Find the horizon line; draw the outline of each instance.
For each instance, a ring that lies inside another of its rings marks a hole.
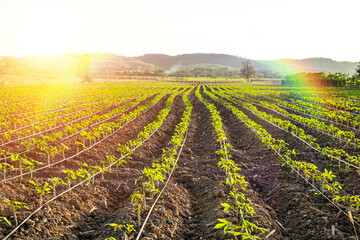
[[[204,52],[200,52],[186,53],[177,54],[171,55],[173,54],[159,53],[144,53],[140,55],[124,55],[117,53],[105,51],[93,51],[89,52],[73,52],[55,53],[45,54],[41,53],[37,54],[38,53],[23,55],[2,55],[2,53],[0,53],[0,58],[6,57],[25,58],[30,57],[34,57],[38,56],[43,57],[51,57],[65,55],[69,55],[74,54],[72,55],[93,54],[103,54],[101,55],[110,54],[118,56],[133,58],[140,57],[148,55],[164,55],[172,57],[175,57],[183,55],[194,55],[198,54],[209,55],[225,55],[248,60],[259,61],[276,61],[293,60],[297,61],[301,60],[316,59],[327,59],[338,62],[344,62],[359,63],[360,61],[343,60],[339,60],[329,57],[322,57],[316,56],[318,57],[294,58],[289,57],[270,59],[259,59],[243,57],[236,55],[224,53],[207,52],[209,53]]]

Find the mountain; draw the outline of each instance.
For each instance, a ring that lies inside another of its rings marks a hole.
[[[137,57],[137,59],[144,62],[153,64],[157,66],[165,69],[170,68],[175,65],[178,65],[186,67],[191,67],[195,65],[208,64],[227,66],[229,67],[238,68],[240,67],[242,62],[246,60],[245,58],[240,58],[235,56],[223,54],[210,54],[199,53],[195,54],[184,54],[175,56],[171,56],[162,54],[150,54],[144,55],[140,57]]]
[[[356,62],[343,61],[341,62],[337,61],[327,58],[310,58],[306,59],[297,60],[289,59],[285,59],[270,61],[256,61],[258,68],[267,69],[271,70],[275,72],[281,72],[285,74],[301,72],[322,72],[326,73],[330,72],[332,73],[339,72],[343,73],[352,74],[355,72],[356,67],[358,63]]]
[[[221,67],[241,68],[241,64],[247,59],[231,55],[221,54],[208,54],[198,53],[196,54],[184,54],[175,56],[171,56],[162,54],[148,54],[135,58],[140,61],[151,64],[161,68],[170,69],[175,67],[177,69],[191,69],[198,67],[211,65]],[[326,72],[324,73],[333,72],[331,73],[338,72],[353,74],[357,65],[357,62],[340,62],[327,58],[310,58],[301,60],[287,59],[282,59],[269,61],[259,60],[250,60],[256,69],[270,71],[282,74],[288,74],[300,72]]]
[[[127,57],[113,54],[109,53],[91,53],[90,56],[91,64],[90,71],[93,72],[110,73],[122,71],[133,70],[139,70],[137,71],[146,70],[155,70],[159,68],[153,64],[144,62],[137,59],[133,57]]]
[[[57,55],[33,55],[25,57],[12,57],[10,56],[0,57],[0,74],[19,75],[47,75],[76,74],[77,70],[77,65],[80,58],[80,54],[61,54]],[[125,71],[152,71],[160,69],[157,66],[137,60],[136,58],[130,57],[126,57],[108,53],[89,53],[90,63],[90,73],[113,73]]]
[[[238,76],[242,63],[248,59],[226,54],[207,54],[203,53],[185,54],[173,56],[162,54],[148,54],[136,57],[127,57],[109,53],[89,53],[91,63],[90,68],[90,74],[103,74],[144,75],[153,75],[172,74],[181,72],[183,75],[189,74],[195,76],[223,76],[227,77]],[[76,74],[78,64],[80,55],[76,54],[64,54],[49,56],[35,55],[21,58],[4,56],[0,56],[0,74],[21,75],[47,75]],[[255,68],[259,76],[270,77],[280,77],[289,74],[304,72],[316,72],[333,73],[338,72],[350,74],[354,73],[358,63],[354,62],[340,62],[327,58],[309,58],[300,60],[288,59],[284,59],[268,61],[260,60],[250,60]]]

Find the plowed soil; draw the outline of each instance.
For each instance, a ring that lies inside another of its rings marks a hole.
[[[263,233],[257,233],[262,239],[285,240],[302,239],[306,240],[325,239],[355,239],[353,227],[347,217],[321,195],[315,195],[313,189],[287,167],[282,167],[276,155],[265,147],[258,137],[227,108],[200,91],[205,98],[216,106],[221,115],[226,133],[231,145],[232,159],[241,166],[241,173],[249,183],[245,193],[251,199],[256,214],[248,220],[270,231]],[[115,168],[104,175],[104,179],[97,177],[94,183],[85,184],[59,198],[42,209],[14,234],[9,239],[60,239],[67,240],[104,239],[111,237],[122,240],[122,234],[118,229],[115,233],[108,223],[133,224],[138,232],[137,216],[129,197],[135,188],[134,183],[141,174],[143,167],[150,166],[154,159],[161,157],[162,149],[166,148],[185,109],[180,93],[175,99],[171,110],[165,122],[154,135],[132,154],[132,159],[128,161],[125,168]],[[140,239],[192,239],[237,239],[235,235],[224,235],[222,231],[214,228],[220,218],[230,217],[228,212],[224,212],[220,204],[226,201],[229,188],[219,184],[226,176],[217,165],[219,157],[215,152],[221,148],[216,140],[210,112],[192,91],[188,96],[194,107],[186,140],[173,176],[151,215],[145,227]],[[149,110],[127,125],[116,134],[82,155],[53,169],[36,174],[36,179],[45,181],[48,176],[62,176],[60,169],[65,168],[79,168],[83,162],[95,164],[101,161],[105,155],[114,155],[118,158],[117,146],[133,138],[149,123],[155,120],[158,113],[165,106],[166,96]],[[273,137],[285,140],[289,145],[289,149],[295,148],[297,153],[294,159],[311,162],[318,165],[320,169],[329,167],[324,158],[287,132],[273,126],[239,105],[234,105],[251,119],[264,127]],[[0,196],[3,200],[8,195],[14,196],[19,201],[30,202],[29,206],[32,210],[39,202],[32,185],[28,182],[29,177],[0,184]],[[348,175],[343,171],[338,171],[340,179],[352,185],[358,182],[355,175]],[[6,236],[12,229],[3,222],[0,225],[0,238]],[[0,213],[4,216],[11,216],[4,203],[0,203]],[[20,222],[31,211],[20,211],[18,215]],[[141,213],[142,220],[146,216],[148,209]],[[135,239],[135,232],[128,239]],[[151,204],[153,200],[149,199],[147,204]],[[64,186],[57,191],[65,190]],[[307,129],[310,135],[314,133]]]

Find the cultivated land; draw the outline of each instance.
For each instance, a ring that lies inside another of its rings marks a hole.
[[[341,89],[286,88],[275,86],[250,86],[191,80],[187,82],[175,81],[171,83],[87,83],[40,85],[21,85],[3,86],[0,90],[0,192],[0,204],[0,239],[112,239],[134,239],[141,233],[140,239],[287,239],[355,239],[360,226],[358,222],[360,155],[360,91]],[[114,230],[112,223],[125,225]]]

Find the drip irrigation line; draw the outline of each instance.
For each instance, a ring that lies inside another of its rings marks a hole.
[[[2,147],[14,142],[16,142],[25,139],[42,134],[53,130],[78,121],[91,116],[99,113],[106,110],[106,109],[111,107],[111,106],[104,109],[98,111],[94,113],[89,114],[78,119],[74,119],[74,120],[58,126],[56,126],[52,128],[45,130],[41,132],[35,133],[31,135],[15,139],[5,143],[1,144],[0,147]],[[88,108],[82,111],[85,111],[89,109],[91,109],[91,107]],[[72,113],[66,115],[74,114],[78,113],[76,112],[77,113]],[[62,117],[66,116],[65,114],[64,116],[60,116]],[[46,121],[48,120],[44,120],[44,122]]]
[[[60,117],[66,117],[66,116],[78,114],[78,113],[88,111],[86,110],[92,109],[92,107],[88,107],[79,111],[74,112],[59,116],[52,118],[47,119],[36,122],[33,123],[16,129],[11,131],[17,131],[34,125],[37,124],[45,122],[48,122],[54,119],[58,119]],[[0,146],[4,146],[9,144],[15,142],[25,139],[41,134],[58,128],[76,121],[80,120],[81,119],[76,119],[71,122],[66,123],[59,126],[57,126],[53,127],[41,132],[35,133],[31,135],[19,138],[16,139],[2,144]],[[85,116],[86,118],[94,114],[90,114],[86,116]],[[4,132],[0,134],[3,135],[8,132]],[[99,112],[102,111],[101,109]],[[83,116],[82,118],[84,118]]]
[[[353,164],[338,158],[322,151],[315,148],[307,142],[295,134],[284,129],[271,122],[266,119],[262,118],[257,114],[253,111],[245,107],[246,109],[250,111],[255,115],[263,120],[279,129],[291,134],[291,135],[295,137],[301,141],[315,151],[326,155],[330,158],[336,159],[337,160],[345,164],[357,169],[360,169],[358,166],[354,165]],[[235,104],[239,104],[231,100],[227,99],[227,101],[229,101]]]
[[[136,238],[136,240],[139,240],[143,231],[144,228],[154,208],[156,204],[160,198],[166,187],[176,167],[176,165],[179,159],[188,134],[188,130],[187,130],[181,147],[179,151],[179,153],[176,160],[172,170],[160,193],[159,194],[152,205],[143,223],[141,228],[140,229]]]
[[[333,205],[340,211],[344,214],[350,219],[351,219],[349,215],[343,210],[334,202],[324,194],[314,185],[299,172],[299,171],[289,164],[288,164],[292,169],[294,171],[302,178],[316,191],[320,194]],[[273,149],[278,155],[280,157],[285,161],[288,163],[288,160],[287,160],[275,149],[271,146]],[[360,224],[356,221],[352,221],[357,224],[356,225],[360,227]]]
[[[356,113],[352,113],[346,110],[337,109],[333,107],[327,106],[325,104],[325,107],[324,106],[324,104],[320,102],[320,104],[325,108],[331,109],[329,110],[331,110],[344,112],[349,114],[352,115],[360,116],[360,114]],[[302,101],[301,99],[300,101]]]
[[[60,117],[64,117],[69,115],[74,114],[80,111],[85,111],[91,108],[93,108],[91,105],[90,107],[79,109],[70,113],[67,113],[63,115],[45,119],[37,121],[27,125],[11,130],[13,131],[17,131],[34,125],[42,122],[46,122],[52,120],[52,119],[56,119]],[[47,112],[43,114],[33,115],[36,116],[43,115],[51,113],[61,112],[68,109],[74,109],[81,106],[85,105],[89,105],[92,103],[84,103],[72,107],[64,108],[50,112]],[[30,117],[26,118],[24,117],[19,119],[26,119],[30,120]],[[0,135],[3,135],[7,132],[2,132]],[[97,102],[98,105],[102,104],[100,103],[102,102]],[[100,100],[103,101],[105,100]],[[110,107],[105,107],[108,108]],[[113,100],[112,102],[114,102]],[[31,117],[33,117],[32,115]],[[4,121],[3,123],[5,123]]]
[[[321,105],[325,110],[334,111],[339,111],[352,115],[360,116],[358,113],[354,113],[344,110],[338,109],[331,107],[327,106],[324,104],[320,102],[317,102],[316,104]],[[292,104],[301,107],[310,109],[321,112],[321,110],[315,109],[305,105],[306,106],[299,104],[295,103],[288,100],[284,100],[280,98],[281,101],[284,101],[290,104]],[[298,98],[291,98],[291,100],[295,100],[307,103],[304,99]],[[314,104],[316,103],[312,102],[308,101],[312,104]],[[279,99],[278,96],[277,98]],[[354,117],[356,116],[351,116]]]
[[[278,103],[273,103],[275,102],[271,103],[281,108],[284,108],[293,111],[303,114],[307,115],[313,118],[316,118],[325,122],[329,122],[334,125],[338,125],[345,128],[350,128],[350,129],[355,131],[356,132],[360,131],[354,127],[353,127],[346,125],[343,124],[339,122],[335,122],[332,120],[327,119],[316,116],[306,112],[295,109],[282,105]],[[299,106],[295,104],[293,104],[296,106]],[[317,111],[320,112],[322,111]]]
[[[68,189],[56,196],[52,198],[38,208],[34,211],[28,216],[14,229],[4,238],[2,239],[4,240],[8,239],[11,235],[17,231],[20,227],[36,213],[41,210],[44,206],[50,203],[59,197],[72,190],[86,182],[90,180],[99,174],[103,172],[100,171],[96,173],[95,173],[89,177],[78,183],[72,187]],[[126,154],[118,159],[118,160],[108,165],[106,168],[110,168],[124,158],[141,146],[143,145],[143,143],[147,141],[150,137],[154,135],[161,126],[157,127],[152,133],[137,146],[135,148],[131,149],[131,152]],[[171,106],[169,110],[171,109],[172,105]],[[153,107],[155,105],[154,103]],[[161,97],[159,100],[160,101]]]
[[[273,101],[273,104],[277,105],[279,107],[285,108],[293,111],[300,112],[303,114],[305,114],[318,119],[329,122],[333,124],[339,125],[343,127],[350,128],[352,127],[343,124],[339,122],[335,122],[331,120],[322,118],[299,110],[293,109],[289,107],[285,106],[281,104],[275,103],[274,104],[274,100],[270,100]],[[287,101],[280,99],[280,101],[283,101],[289,104],[295,105],[296,106],[313,110],[321,113],[323,111],[315,109],[297,104],[295,103],[291,103],[288,101]],[[249,97],[251,97],[259,101],[261,101],[257,99],[251,94],[243,94],[245,95],[249,95]],[[239,91],[239,89],[235,89],[235,91]],[[345,112],[351,114],[353,113],[347,112]],[[353,130],[357,131],[359,130],[355,129]],[[341,111],[339,110],[335,109],[337,111]],[[266,98],[270,98],[268,97],[263,97]],[[325,110],[329,110],[327,109],[325,108]],[[277,98],[276,96],[275,98]]]
[[[59,110],[59,111],[67,109],[72,107],[63,107],[70,104],[71,103],[75,102],[75,100],[72,101],[64,103],[58,108],[53,108],[53,107],[49,109],[42,111],[36,111],[29,114],[33,117],[34,116],[43,115],[49,113],[55,112]],[[15,116],[22,115],[25,113],[13,113],[8,116]],[[38,102],[32,102],[32,104],[41,104],[45,102],[45,101],[42,101]],[[50,102],[46,102],[48,104],[50,104]],[[2,108],[1,110],[5,109],[6,108]],[[80,103],[79,105],[76,106],[80,106]],[[55,102],[54,104],[56,104]],[[21,119],[23,119],[22,117]]]
[[[92,148],[96,145],[102,142],[108,138],[112,136],[120,130],[125,126],[133,121],[138,117],[141,115],[138,115],[138,116],[134,118],[127,122],[118,129],[98,142],[85,149],[82,150],[76,154],[72,156],[61,160],[44,166],[39,168],[34,169],[32,172],[27,172],[20,175],[16,175],[16,176],[4,179],[0,181],[0,183],[6,182],[10,180],[11,180],[34,173],[39,171],[53,166],[68,160],[78,156],[79,155],[84,152]],[[164,96],[162,97],[150,107],[141,113],[142,116],[145,113],[158,103]]]
[[[77,112],[74,111],[70,113],[68,113],[64,115],[58,116],[51,118],[49,118],[32,123],[18,128],[11,131],[17,131],[34,125],[42,122],[46,122],[52,120],[52,119],[56,119],[60,117],[64,117],[79,112],[79,110],[75,111]],[[117,100],[118,103],[115,104],[113,103],[117,101],[115,100],[111,101],[110,106],[103,109],[97,112],[98,113],[114,106],[115,105],[119,105],[125,102],[127,102],[131,100],[132,99],[121,102],[118,102],[118,101],[126,99],[133,96],[129,95],[127,96]],[[63,110],[79,107],[85,105],[89,105],[92,103],[85,103],[72,107],[64,108],[57,111],[55,111],[51,112],[51,113],[65,111]],[[81,109],[80,111],[85,111],[95,107],[91,106],[90,107]],[[102,103],[105,100],[101,100],[102,102],[97,102],[97,105],[102,105]],[[5,134],[7,132],[2,132],[1,135]],[[50,113],[50,112],[46,113],[40,115],[44,115]],[[21,119],[25,119],[25,118],[21,118]],[[31,119],[29,118],[27,118],[27,119]],[[90,116],[93,114],[89,115]]]
[[[286,115],[271,108],[258,103],[255,103],[241,97],[226,93],[227,94],[232,96],[233,97],[238,98],[251,104],[254,104],[268,109],[281,115],[294,121],[298,123],[316,130],[326,135],[336,139],[341,142],[341,139],[338,137],[331,135],[331,134],[317,128],[314,128],[309,125],[306,123],[300,122],[300,121],[293,118],[294,117],[286,116]],[[336,124],[338,124],[344,127],[350,128],[347,126],[343,125],[339,123]],[[314,117],[319,118],[310,114],[304,113],[305,114],[312,116],[310,117]],[[356,145],[356,143],[352,142],[346,142],[351,144]],[[279,107],[285,107],[283,106],[278,106],[277,104],[273,104]],[[285,108],[292,110],[295,110],[286,107]],[[325,121],[327,121],[324,119],[318,118]],[[329,121],[332,123],[335,123],[333,122]],[[291,114],[290,112],[289,114]],[[345,139],[344,140],[345,142]]]
[[[61,139],[61,141],[65,140],[78,134],[86,130],[87,128],[95,126],[101,123],[110,119],[109,117],[108,119],[106,119],[96,123],[94,123],[91,125],[83,129],[65,137]],[[132,106],[125,110],[120,113],[119,112],[116,116],[118,116],[125,112],[126,111],[130,110],[135,107],[139,105],[139,103],[135,104],[137,105]],[[14,154],[16,157],[16,155],[20,155],[28,152],[37,148],[34,148],[36,147],[29,149],[19,153]],[[99,113],[100,112],[105,110],[101,110],[88,116],[81,118],[83,119]],[[0,161],[3,160],[12,158],[11,157],[11,155],[0,159]],[[69,124],[73,123],[75,121],[68,123]],[[80,119],[75,120],[78,121],[82,119]],[[128,101],[126,102],[128,102],[132,100],[132,99]],[[136,99],[135,97],[134,99]],[[113,117],[110,118],[113,118],[114,116]]]
[[[7,239],[14,233],[24,224],[36,213],[42,209],[45,205],[47,205],[55,200],[59,197],[72,190],[86,182],[90,180],[101,173],[103,173],[100,171],[96,173],[87,178],[61,193],[54,197],[49,200],[43,204],[34,211],[28,216],[14,229],[4,238],[2,239],[5,240]],[[160,126],[156,129],[145,139],[137,146],[135,148],[131,149],[131,153],[133,152],[138,148],[143,145],[143,143],[147,141],[161,126]],[[111,167],[130,154],[130,153],[127,153],[116,161],[107,166],[106,168],[110,168]]]
[[[325,195],[315,186],[311,183],[299,172],[290,165],[288,164],[288,166],[289,166],[302,178],[312,187],[318,192],[327,200],[344,214],[350,219],[350,216],[344,211],[334,202]],[[270,145],[272,149],[276,152],[276,154],[280,157],[285,161],[288,163],[288,162],[272,145]],[[236,115],[240,120],[245,123],[245,125],[249,127],[253,132],[255,130],[251,128],[250,125],[249,125],[238,116]],[[356,225],[360,227],[360,224],[355,221],[353,222],[357,224]],[[215,99],[213,99],[216,101],[219,101]],[[257,133],[256,135],[258,135]]]
[[[109,120],[122,114],[126,111],[128,111],[135,107],[139,105],[141,101],[140,102],[119,113],[118,114],[111,117],[107,119],[105,119],[101,121],[94,123],[79,131],[75,133],[70,135],[63,138],[62,140],[65,140],[86,130],[88,128],[93,127],[104,122]],[[128,102],[131,100],[127,101]]]
[[[82,106],[86,104],[87,103],[83,103],[72,107],[63,107],[65,108],[60,107],[56,109],[54,108],[53,107],[51,111],[45,111],[41,113],[29,114],[31,116],[23,116],[17,119],[26,119],[30,120],[32,118],[30,117],[40,116],[52,113],[60,112],[65,110]],[[11,114],[7,115],[8,119],[10,117],[15,117],[19,115],[27,114],[29,113],[20,113],[18,114]],[[1,122],[1,123],[5,123],[9,121],[3,121],[5,122]],[[1,134],[6,133],[4,132],[2,133],[0,133]]]
[[[276,103],[272,102],[279,107],[282,107],[293,111],[300,112],[303,114],[309,115],[310,116],[321,120],[330,122],[331,123],[340,125],[344,127],[346,127],[347,126],[340,123],[336,122],[335,122],[331,120],[325,119],[321,117],[313,115],[313,114],[308,113],[304,111],[299,110],[286,106],[283,105],[279,103],[275,102]],[[326,113],[320,110],[309,108],[293,103],[291,103],[287,101],[281,100],[289,104],[294,105],[298,107],[304,108],[306,109],[310,109],[314,111],[316,111],[320,113]]]

